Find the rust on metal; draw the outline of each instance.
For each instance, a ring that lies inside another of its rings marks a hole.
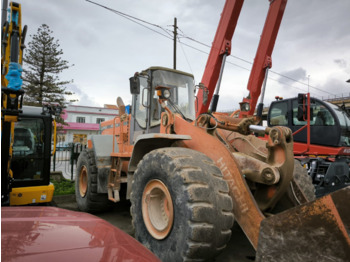
[[[173,225],[174,217],[174,211],[172,199],[168,189],[164,183],[159,180],[155,179],[148,182],[144,189],[142,196],[142,210],[143,220],[148,231],[154,238],[160,240],[166,238],[170,232]]]
[[[121,187],[121,173],[123,165],[123,161],[124,162],[122,158],[112,158],[112,166],[111,166],[108,178],[108,184],[107,188],[108,194],[108,199],[111,201],[115,202],[119,202],[120,200],[119,192]]]
[[[252,157],[241,153],[233,153],[239,167],[241,171],[247,179],[251,180],[251,181],[263,184],[272,185],[278,183],[280,179],[280,175],[278,169],[274,167],[272,167],[268,164]]]
[[[258,243],[258,239],[260,222],[264,219],[264,215],[260,211],[238,166],[235,159],[229,149],[215,137],[207,133],[205,129],[201,128],[197,128],[191,123],[189,123],[181,118],[182,117],[175,116],[175,122],[173,127],[176,134],[186,134],[192,136],[191,140],[178,141],[178,146],[186,147],[204,153],[214,161],[221,171],[230,188],[230,195],[233,201],[233,212],[237,221],[254,247],[256,248]]]
[[[88,182],[87,170],[86,166],[82,166],[79,173],[79,192],[81,197],[85,197],[87,192]]]
[[[350,210],[347,203],[350,201],[350,186],[331,194],[297,207],[293,208],[274,216],[268,218],[262,221],[260,231],[256,261],[274,261],[278,262],[291,261],[350,261]]]
[[[290,129],[283,127],[266,128],[267,140],[263,140],[258,138],[253,135],[244,135],[227,130],[217,129],[217,133],[221,141],[225,143],[226,147],[230,149],[237,162],[242,173],[246,178],[254,182],[258,182],[254,195],[259,207],[263,211],[273,207],[284,194],[293,177],[294,160],[293,155],[293,141]]]
[[[218,128],[222,128],[228,130],[234,131],[246,135],[251,133],[249,129],[249,125],[257,124],[257,121],[255,117],[243,118],[234,118],[229,116],[225,114],[224,114],[217,113],[213,114],[215,118],[210,118],[210,125],[213,126],[217,126]]]

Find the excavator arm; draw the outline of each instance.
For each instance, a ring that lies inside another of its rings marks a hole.
[[[9,20],[2,25],[1,46],[2,44],[1,57],[1,124],[1,146],[2,156],[1,158],[2,204],[6,204],[9,199],[8,195],[11,190],[11,185],[12,173],[10,169],[10,165],[12,154],[12,145],[14,137],[14,123],[18,121],[18,116],[21,112],[24,90],[21,88],[22,84],[21,74],[22,70],[21,66],[26,32],[27,27],[25,26],[22,31],[21,22],[21,5],[17,3],[11,2],[9,10]]]

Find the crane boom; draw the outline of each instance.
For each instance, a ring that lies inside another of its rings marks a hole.
[[[228,56],[231,51],[231,40],[234,33],[244,0],[227,0],[224,7],[212,46],[201,82],[200,87],[201,87],[198,91],[196,104],[197,112],[197,116],[203,113],[208,111],[209,105],[212,98],[218,80],[223,59],[225,52]]]
[[[230,55],[231,49],[231,40],[235,30],[239,16],[244,0],[227,0],[224,7],[212,46],[207,62],[198,93],[196,102],[197,116],[208,111],[209,105],[214,93],[216,85],[218,81],[223,60],[225,55]],[[248,104],[247,110],[241,110],[240,117],[246,116],[254,114],[256,104],[261,92],[262,84],[265,77],[265,70],[272,67],[272,63],[271,56],[287,2],[287,0],[270,0],[270,6],[267,16],[253,65],[247,87],[249,91],[248,97],[244,98],[242,104]]]
[[[271,57],[276,40],[279,29],[283,16],[287,2],[287,0],[276,0],[272,1],[270,0],[270,5],[269,9],[259,44],[254,61],[252,69],[250,75],[247,88],[249,91],[248,97],[244,98],[242,103],[248,103],[247,111],[241,110],[240,117],[244,116],[253,115],[256,107],[257,101],[261,93],[261,89],[266,73],[266,69],[272,67],[272,61]]]

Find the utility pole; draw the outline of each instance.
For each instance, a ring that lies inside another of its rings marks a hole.
[[[174,21],[174,32],[173,30],[174,36],[174,46],[173,61],[173,69],[176,69],[176,50],[177,34],[177,19],[175,16]]]

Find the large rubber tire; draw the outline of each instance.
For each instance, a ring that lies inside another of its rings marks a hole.
[[[79,210],[86,212],[93,213],[101,212],[107,210],[113,206],[113,202],[109,201],[107,194],[103,194],[97,193],[97,168],[95,162],[94,152],[90,149],[84,149],[80,154],[77,163],[75,185],[75,190],[76,200]],[[81,184],[85,185],[82,190]]]
[[[203,154],[193,150],[182,148],[164,148],[152,151],[144,156],[143,160],[139,163],[134,175],[131,197],[131,207],[132,223],[134,227],[136,239],[152,251],[163,261],[204,261],[213,257],[225,248],[231,236],[231,228],[234,220],[232,209],[232,199],[228,194],[229,188],[219,169],[212,160]],[[143,211],[147,201],[144,197],[144,192],[153,183],[164,186],[163,190],[168,191],[173,213],[169,213],[161,205],[160,210],[163,214],[168,214],[167,221],[173,221],[169,226],[169,232],[157,239],[153,237],[145,224],[150,224],[144,221],[143,215],[149,211],[151,215],[154,210]]]
[[[294,164],[293,179],[299,186],[308,201],[312,201],[316,199],[315,191],[315,187],[312,182],[312,178],[309,176],[306,168],[304,168],[298,160],[294,159]],[[277,204],[273,210],[273,213],[278,213],[293,207],[300,205],[302,200],[299,200],[293,188],[293,184],[291,182],[285,194]]]

